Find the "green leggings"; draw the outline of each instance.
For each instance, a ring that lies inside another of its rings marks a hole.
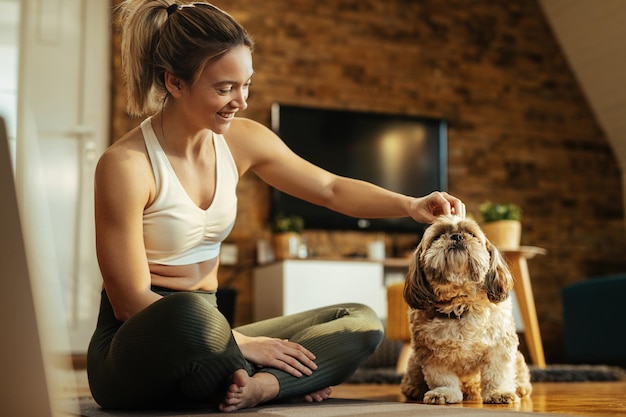
[[[344,382],[379,345],[383,337],[383,326],[373,310],[361,304],[348,304],[325,307],[288,316],[274,318],[236,328],[238,332],[250,336],[265,336],[289,340],[300,344],[315,354],[318,367],[311,376],[294,377],[280,370],[269,368],[258,368],[244,358],[234,339],[228,322],[218,309],[214,292],[180,292],[158,288],[152,289],[165,296],[125,322],[116,320],[105,290],[102,294],[98,323],[88,349],[87,367],[91,392],[96,402],[105,408],[134,409],[176,408],[214,405],[223,398],[231,376],[237,369],[245,369],[250,376],[257,372],[269,372],[277,378],[280,388],[277,401],[304,395]]]

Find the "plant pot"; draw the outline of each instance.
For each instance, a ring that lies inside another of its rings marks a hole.
[[[482,228],[488,240],[499,249],[504,250],[515,250],[519,249],[521,240],[521,222],[517,220],[499,220],[483,224]]]
[[[272,238],[274,248],[275,258],[278,260],[285,259],[298,258],[298,252],[301,241],[301,237],[300,234],[293,232],[286,232],[282,233],[274,234]]]

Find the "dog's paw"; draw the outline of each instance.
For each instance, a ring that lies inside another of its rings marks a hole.
[[[426,404],[433,404],[438,405],[460,403],[463,401],[463,395],[461,391],[457,388],[445,387],[439,387],[434,389],[427,392],[424,396],[423,403]]]
[[[529,383],[525,383],[527,384],[522,384],[517,386],[516,392],[519,397],[522,398],[529,397],[532,392],[532,385]]]
[[[519,402],[520,398],[513,392],[495,392],[490,394],[483,397],[483,403],[494,404],[513,404]]]

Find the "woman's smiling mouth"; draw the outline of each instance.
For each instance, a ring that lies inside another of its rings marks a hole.
[[[235,112],[218,112],[217,114],[222,118],[228,120],[232,120],[234,117],[235,116]]]

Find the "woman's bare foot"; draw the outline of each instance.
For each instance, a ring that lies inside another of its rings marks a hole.
[[[232,383],[228,388],[224,399],[219,406],[220,411],[228,412],[253,407],[259,404],[272,400],[278,395],[279,389],[278,381],[273,375],[264,372],[260,372],[250,377],[245,370],[241,369],[235,372],[232,376]]]
[[[308,402],[320,402],[325,400],[329,398],[331,394],[332,391],[330,387],[328,387],[310,394],[304,396],[304,400]]]

